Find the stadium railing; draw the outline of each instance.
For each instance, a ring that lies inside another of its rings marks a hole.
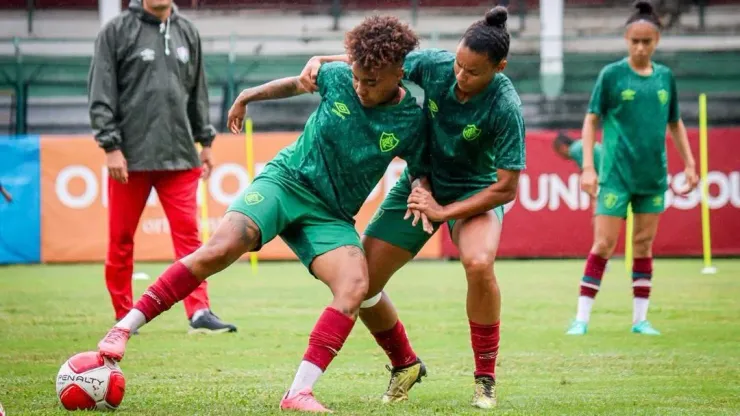
[[[87,77],[91,57],[89,52],[94,39],[15,39],[0,39],[0,89],[12,92],[12,103],[8,103],[8,96],[0,101],[0,114],[9,113],[14,124],[12,131],[18,134],[27,132],[29,99],[49,99],[55,97],[85,97]],[[239,90],[278,77],[298,74],[310,55],[302,54],[269,55],[239,47],[240,42],[262,43],[291,41],[299,43],[326,42],[332,46],[323,53],[341,53],[341,36],[296,37],[284,36],[240,36],[203,38],[203,44],[212,46],[206,53],[205,63],[212,96],[219,99],[221,115],[225,113]],[[740,97],[740,82],[737,78],[736,62],[740,62],[740,46],[736,49],[659,51],[656,60],[667,64],[673,69],[682,93],[697,95],[701,93],[730,94]],[[623,51],[612,52],[565,52],[563,57],[564,75],[563,97],[577,96],[581,99],[589,94],[599,70],[607,63],[623,57]],[[542,100],[539,70],[541,61],[539,53],[511,53],[506,73],[515,83],[521,94],[534,96],[536,100]],[[423,35],[426,45],[447,44],[460,38],[458,33],[433,33]],[[79,54],[63,55],[38,52],[49,49],[70,50],[67,46],[75,43],[84,46]],[[540,43],[538,38],[518,38],[523,42]],[[583,37],[566,38],[565,42],[581,42]],[[5,124],[3,115],[0,125]]]

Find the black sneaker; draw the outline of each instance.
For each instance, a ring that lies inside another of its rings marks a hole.
[[[190,326],[189,333],[193,334],[195,333],[216,334],[237,332],[237,327],[231,324],[222,322],[219,317],[218,317],[209,310],[196,319],[190,321]]]

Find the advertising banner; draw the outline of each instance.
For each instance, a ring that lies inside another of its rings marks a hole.
[[[507,206],[498,257],[583,257],[588,253],[593,239],[592,216],[593,209],[587,195],[580,191],[578,167],[572,162],[562,159],[553,151],[552,141],[556,133],[551,131],[533,131],[527,133],[527,169],[521,174],[517,199]],[[708,174],[712,251],[714,255],[740,255],[740,128],[715,128],[709,130],[708,140],[709,154]],[[654,249],[654,256],[697,256],[702,254],[702,236],[700,202],[700,192],[698,188],[686,196],[679,196],[669,189],[665,195],[666,212],[662,215]],[[684,183],[683,164],[670,139],[668,138],[669,182],[674,189],[680,190]],[[697,129],[689,129],[690,143],[699,173],[699,142]],[[447,233],[443,233],[443,257],[457,257],[458,253]],[[623,253],[623,234],[616,252]]]
[[[105,168],[104,154],[97,146],[91,136],[49,136],[41,138],[42,250],[42,260],[49,262],[104,261],[107,247],[108,218],[107,184],[109,177]],[[216,166],[207,184],[207,198],[210,230],[214,230],[229,204],[250,181],[247,171],[245,141],[242,136],[222,135],[215,140],[213,151]],[[157,199],[156,192],[152,192],[141,219],[135,239],[135,259],[140,260],[170,260],[174,256],[167,219]],[[356,219],[357,230],[362,231],[387,193],[403,171],[405,163],[399,160],[392,163],[384,177],[369,197]],[[255,170],[258,174],[276,153],[296,139],[299,133],[255,133],[254,138]],[[294,255],[279,237],[259,251],[260,259],[295,259]],[[420,257],[437,258],[441,250],[439,237],[434,237],[422,250]]]
[[[35,263],[40,262],[40,186],[39,163],[39,136],[0,136],[0,183],[3,187],[12,197],[12,202],[8,202],[4,197],[0,196],[0,264]]]

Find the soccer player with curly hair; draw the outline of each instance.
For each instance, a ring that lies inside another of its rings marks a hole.
[[[425,110],[428,118],[431,173],[428,180],[410,181],[403,175],[383,202],[374,220],[365,231],[364,243],[370,277],[369,295],[361,306],[360,317],[391,360],[391,379],[382,400],[388,403],[407,399],[409,390],[426,374],[425,366],[413,350],[397,312],[383,288],[394,273],[410,261],[430,238],[428,227],[419,227],[406,220],[409,210],[417,210],[433,224],[432,234],[442,222],[447,222],[454,242],[459,249],[467,281],[466,307],[475,367],[472,406],[487,409],[496,406],[495,385],[495,368],[499,349],[501,297],[494,270],[494,263],[501,233],[505,204],[515,199],[520,170],[525,168],[525,131],[520,99],[511,81],[502,73],[506,66],[510,40],[506,24],[508,14],[506,8],[498,6],[470,26],[463,35],[455,53],[437,49],[426,49],[410,53],[404,64],[404,77],[420,86],[425,91]],[[316,71],[328,62],[348,59],[342,55],[312,58],[302,73],[301,83],[312,89]]]
[[[98,346],[102,354],[117,360],[123,357],[129,334],[185,297],[206,278],[226,268],[247,252],[256,251],[279,235],[283,239],[313,275],[328,286],[333,294],[333,301],[322,313],[310,334],[308,346],[293,383],[280,402],[281,409],[320,412],[329,411],[312,395],[313,386],[340,350],[354,325],[368,289],[367,261],[353,219],[394,158],[399,156],[407,161],[410,182],[426,173],[425,118],[415,99],[401,83],[405,56],[419,45],[418,38],[410,28],[395,18],[374,16],[366,19],[346,35],[345,45],[350,64],[339,62],[323,66],[316,77],[322,101],[307,121],[301,137],[278,154],[231,205],[211,239],[194,253],[171,265],[145,293],[127,316],[109,332]],[[242,91],[229,111],[228,125],[233,134],[241,131],[248,104],[255,101],[286,98],[306,93],[297,76],[274,81]]]

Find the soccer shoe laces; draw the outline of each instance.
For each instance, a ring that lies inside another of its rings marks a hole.
[[[393,386],[400,373],[403,369],[397,369],[387,364],[386,364],[385,368],[391,373],[391,377],[386,391],[390,391],[391,386]]]
[[[107,342],[111,342],[116,343],[122,341],[126,341],[129,337],[129,331],[125,329],[117,327],[114,327],[108,334],[105,339]]]

